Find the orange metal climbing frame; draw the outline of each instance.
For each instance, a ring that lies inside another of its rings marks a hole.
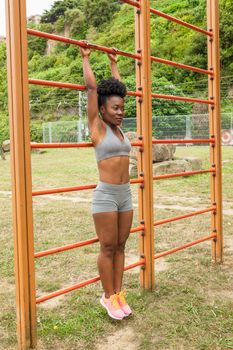
[[[136,61],[136,89],[127,93],[136,98],[137,110],[137,127],[138,141],[132,143],[133,147],[138,147],[138,178],[131,180],[131,184],[139,184],[138,198],[139,206],[139,225],[131,229],[131,234],[140,232],[140,260],[125,267],[125,271],[141,265],[140,281],[143,288],[150,290],[154,289],[154,260],[208,240],[212,240],[212,261],[217,262],[222,262],[222,204],[221,181],[221,139],[220,134],[221,128],[220,105],[219,40],[219,0],[207,0],[207,30],[195,26],[150,7],[150,0],[121,0],[135,9],[135,54],[123,51],[26,28],[26,0],[6,0],[7,34],[8,87],[11,142],[12,195],[13,209],[16,292],[17,330],[19,349],[23,350],[36,347],[36,304],[95,282],[99,281],[99,276],[65,288],[36,299],[35,284],[35,273],[34,260],[49,255],[66,251],[98,242],[97,236],[88,240],[50,249],[34,253],[34,245],[32,204],[32,197],[40,195],[94,189],[95,184],[32,191],[31,160],[30,152],[32,148],[57,148],[94,147],[91,142],[84,143],[52,144],[30,144],[29,113],[29,84],[34,84],[50,87],[74,89],[84,91],[86,86],[76,84],[47,81],[28,78],[27,46],[27,35],[32,35],[66,43],[72,45],[85,47],[104,52],[115,53]],[[152,140],[152,98],[179,100],[207,104],[209,109],[209,118],[210,132],[209,139],[187,140]],[[150,56],[150,17],[154,15],[159,16],[207,36],[208,54],[208,66],[206,70],[157,57]],[[153,186],[153,180],[192,175],[209,173],[211,180],[211,203],[210,207],[180,216],[154,221]],[[152,171],[152,145],[161,143],[210,143],[210,168],[205,170],[153,176]],[[155,62],[183,69],[191,70],[208,76],[209,96],[207,100],[194,98],[160,94],[151,91],[151,66]],[[164,252],[154,254],[154,227],[171,222],[202,214],[207,212],[211,213],[211,231],[209,235]]]

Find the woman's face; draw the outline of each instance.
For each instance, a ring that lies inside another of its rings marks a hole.
[[[124,116],[124,99],[119,96],[112,96],[108,97],[105,104],[100,107],[100,111],[102,115],[103,119],[107,124],[111,124],[116,126],[121,124]]]

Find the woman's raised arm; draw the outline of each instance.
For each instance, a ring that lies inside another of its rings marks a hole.
[[[117,58],[116,54],[110,54],[109,52],[108,57],[110,61],[111,72],[112,76],[120,81],[121,81],[121,78],[118,70],[117,63]]]
[[[80,48],[80,50],[83,60],[83,68],[84,78],[87,90],[87,110],[90,132],[95,122],[99,120],[98,104],[97,91],[97,87],[96,80],[89,62],[90,50],[89,48]]]

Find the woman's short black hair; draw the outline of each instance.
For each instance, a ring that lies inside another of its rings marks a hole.
[[[97,88],[98,100],[98,104],[99,108],[106,103],[107,98],[114,95],[117,96],[119,96],[123,98],[125,97],[127,92],[126,87],[122,82],[117,79],[113,77],[110,77],[109,79],[103,80],[98,84]]]

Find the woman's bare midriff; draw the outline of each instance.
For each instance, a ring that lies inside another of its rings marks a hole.
[[[99,176],[100,181],[112,184],[123,184],[129,182],[129,157],[127,156],[117,156],[119,157],[114,157],[102,160],[98,162]]]

